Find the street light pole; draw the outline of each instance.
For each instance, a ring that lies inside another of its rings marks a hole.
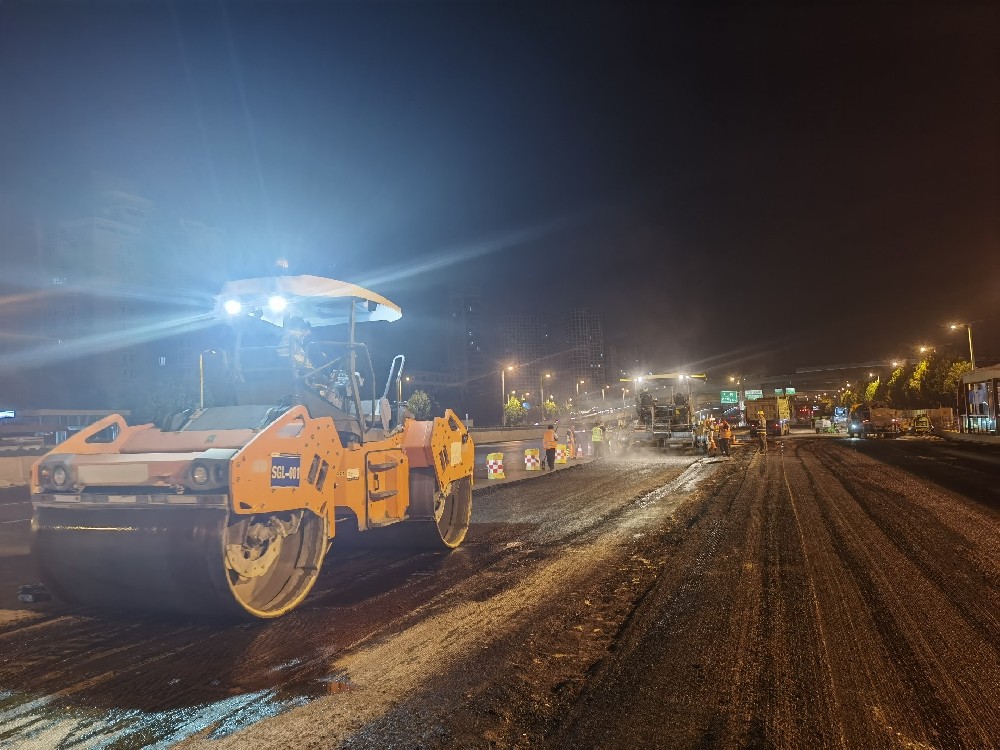
[[[544,375],[540,375],[540,402],[543,406],[543,410],[544,408],[545,399],[544,392],[544,378],[550,378],[552,374],[546,373]]]
[[[953,324],[949,327],[953,330],[963,326],[967,329],[970,355],[970,363],[973,370],[975,370],[975,364],[971,326],[972,325],[965,323],[958,324]]]
[[[501,399],[502,421],[502,426],[506,426],[506,399],[507,399],[505,383],[505,375],[506,371],[514,369],[512,365],[506,367],[502,367],[501,372]]]

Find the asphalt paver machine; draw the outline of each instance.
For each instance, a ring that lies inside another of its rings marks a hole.
[[[45,584],[58,599],[106,608],[168,611],[202,616],[279,617],[296,607],[312,589],[338,526],[390,536],[396,543],[422,549],[449,550],[464,541],[471,514],[474,449],[468,430],[452,411],[425,422],[404,413],[400,388],[403,356],[394,358],[385,385],[378,391],[368,347],[356,339],[357,323],[400,319],[401,309],[380,295],[349,283],[312,276],[286,276],[230,282],[217,297],[216,312],[232,324],[229,346],[204,362],[201,406],[170,416],[162,425],[130,425],[116,414],[77,432],[32,467],[32,547]],[[347,330],[343,341],[310,341],[311,330]]]

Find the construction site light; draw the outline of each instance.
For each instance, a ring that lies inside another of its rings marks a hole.
[[[238,315],[242,311],[242,307],[241,303],[237,300],[227,300],[224,304],[224,308],[227,314],[232,315]]]

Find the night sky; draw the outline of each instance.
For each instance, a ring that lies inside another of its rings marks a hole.
[[[248,276],[262,274],[271,258],[285,254],[296,271],[330,275],[368,285],[399,302],[418,324],[444,279],[482,286],[488,307],[535,313],[553,322],[571,307],[587,306],[604,317],[608,343],[644,345],[652,367],[784,372],[796,366],[904,356],[912,344],[949,340],[945,322],[974,321],[977,359],[1000,358],[1000,13],[998,5],[846,6],[693,3],[685,5],[430,3],[47,3],[4,0],[0,5],[0,199],[4,215],[73,216],[91,173],[115,174],[166,209],[225,228]],[[4,267],[16,273],[17,257],[5,257]]]

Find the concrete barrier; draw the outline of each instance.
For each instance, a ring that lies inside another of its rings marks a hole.
[[[0,457],[0,487],[19,486],[24,486],[28,484],[31,466],[38,460],[38,456],[14,456],[12,457]]]

